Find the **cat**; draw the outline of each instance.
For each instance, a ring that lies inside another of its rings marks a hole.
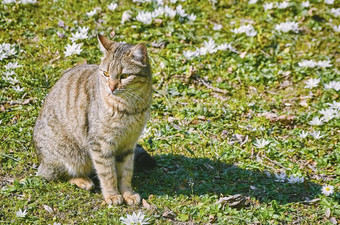
[[[131,185],[134,163],[134,149],[150,115],[150,108],[152,97],[152,75],[145,44],[132,45],[114,42],[98,34],[98,40],[103,56],[100,65],[83,65],[68,69],[52,88],[46,98],[35,124],[33,135],[33,140],[40,163],[37,175],[49,180],[67,176],[70,183],[74,184],[83,189],[90,190],[95,186],[89,176],[94,170],[99,179],[103,196],[107,204],[119,205],[124,202],[128,205],[140,204],[140,195],[134,192]]]

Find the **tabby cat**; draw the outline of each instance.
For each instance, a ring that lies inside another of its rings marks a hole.
[[[82,65],[69,69],[56,83],[46,98],[34,128],[34,142],[40,162],[37,174],[48,180],[52,180],[61,177],[67,177],[70,183],[74,184],[83,189],[90,190],[95,186],[89,176],[94,170],[99,179],[105,201],[109,204],[121,204],[124,200],[127,205],[139,204],[140,196],[132,190],[131,183],[134,161],[134,149],[150,115],[150,107],[152,96],[152,76],[146,48],[143,44],[132,45],[114,42],[98,34],[99,45],[104,55],[100,65]]]

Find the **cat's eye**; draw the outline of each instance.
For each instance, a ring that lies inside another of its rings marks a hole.
[[[109,77],[109,73],[105,71],[103,71],[104,76]]]
[[[125,79],[130,76],[129,75],[129,74],[121,74],[120,77],[120,79]]]

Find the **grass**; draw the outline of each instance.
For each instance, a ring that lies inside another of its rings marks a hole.
[[[168,4],[173,8],[180,3],[188,14],[194,13],[197,17],[194,22],[179,16],[173,18],[161,17],[147,25],[135,20],[138,10],[151,11],[157,8],[156,3],[135,3],[121,0],[117,9],[112,12],[106,7],[112,1],[48,1],[42,0],[34,4],[0,4],[0,43],[14,43],[16,54],[0,61],[0,150],[0,223],[27,224],[94,224],[118,224],[120,217],[142,210],[152,224],[331,224],[340,220],[339,196],[340,126],[339,115],[319,126],[308,124],[316,116],[321,117],[320,110],[328,107],[327,103],[340,102],[339,91],[323,87],[331,81],[339,81],[339,39],[332,25],[339,25],[339,19],[330,11],[336,6],[322,1],[311,0],[309,7],[303,8],[300,2],[291,2],[289,8],[264,10],[262,1],[250,5],[247,1],[200,1],[192,0]],[[98,186],[92,193],[78,189],[63,181],[47,182],[36,176],[38,162],[32,142],[32,134],[34,123],[46,94],[66,69],[78,64],[99,62],[101,55],[95,36],[98,32],[110,36],[112,40],[135,44],[141,42],[147,44],[154,75],[154,93],[151,118],[140,143],[158,162],[155,170],[135,172],[133,186],[152,207],[132,206],[109,207],[105,205]],[[196,57],[190,60],[183,57],[183,52],[201,47],[211,37],[217,44],[230,43],[237,53],[227,50]],[[89,27],[88,38],[76,42],[83,43],[81,54],[68,57],[64,55],[65,46],[71,43],[69,36],[82,26]],[[215,203],[222,197],[232,196],[240,194],[246,197],[246,205],[238,209]],[[330,60],[332,67],[320,68],[308,68],[297,65],[304,60]],[[299,22],[299,32],[276,32],[275,25],[288,21]],[[23,66],[15,69],[17,83],[4,78],[5,66],[10,62],[16,62]],[[304,183],[277,182],[275,175],[283,171],[288,175],[304,177]],[[258,33],[250,38],[245,34],[235,34],[230,30],[250,23]],[[323,137],[316,139],[309,135],[305,138],[298,137],[302,131],[320,131]],[[320,82],[317,87],[307,90],[305,82],[311,78],[319,78]],[[321,188],[327,184],[334,186],[334,194],[327,196],[321,193]],[[122,13],[130,9],[133,19],[121,25]],[[256,148],[257,139],[271,141],[263,148]],[[97,7],[101,7],[94,16],[90,17],[85,14]],[[28,213],[23,218],[16,215],[20,208]],[[213,30],[214,24],[222,24],[222,30]],[[24,90],[18,91],[12,88],[18,85]]]

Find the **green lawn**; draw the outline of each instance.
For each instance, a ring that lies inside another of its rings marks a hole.
[[[138,1],[86,1],[42,0],[24,5],[29,0],[18,1],[0,0],[0,52],[0,224],[119,224],[120,217],[141,211],[150,224],[329,224],[340,223],[339,189],[340,185],[340,56],[339,52],[340,8],[331,0],[313,0],[302,5],[302,1],[281,2],[247,1],[190,0]],[[136,171],[133,181],[134,188],[147,201],[138,206],[129,207],[125,205],[109,207],[105,204],[98,185],[93,192],[81,190],[63,181],[48,182],[35,176],[39,163],[32,143],[33,127],[43,101],[49,90],[67,68],[84,63],[99,63],[101,56],[96,37],[98,32],[113,40],[136,44],[141,42],[147,45],[153,70],[154,91],[151,118],[139,143],[157,160],[157,167],[149,171]],[[215,203],[224,197],[232,197],[238,194],[245,200],[239,207],[233,207],[232,203]],[[73,43],[81,44],[81,53],[69,55],[64,51]],[[333,193],[321,192],[326,186],[334,189]],[[107,8],[110,3],[118,3],[114,10]]]

